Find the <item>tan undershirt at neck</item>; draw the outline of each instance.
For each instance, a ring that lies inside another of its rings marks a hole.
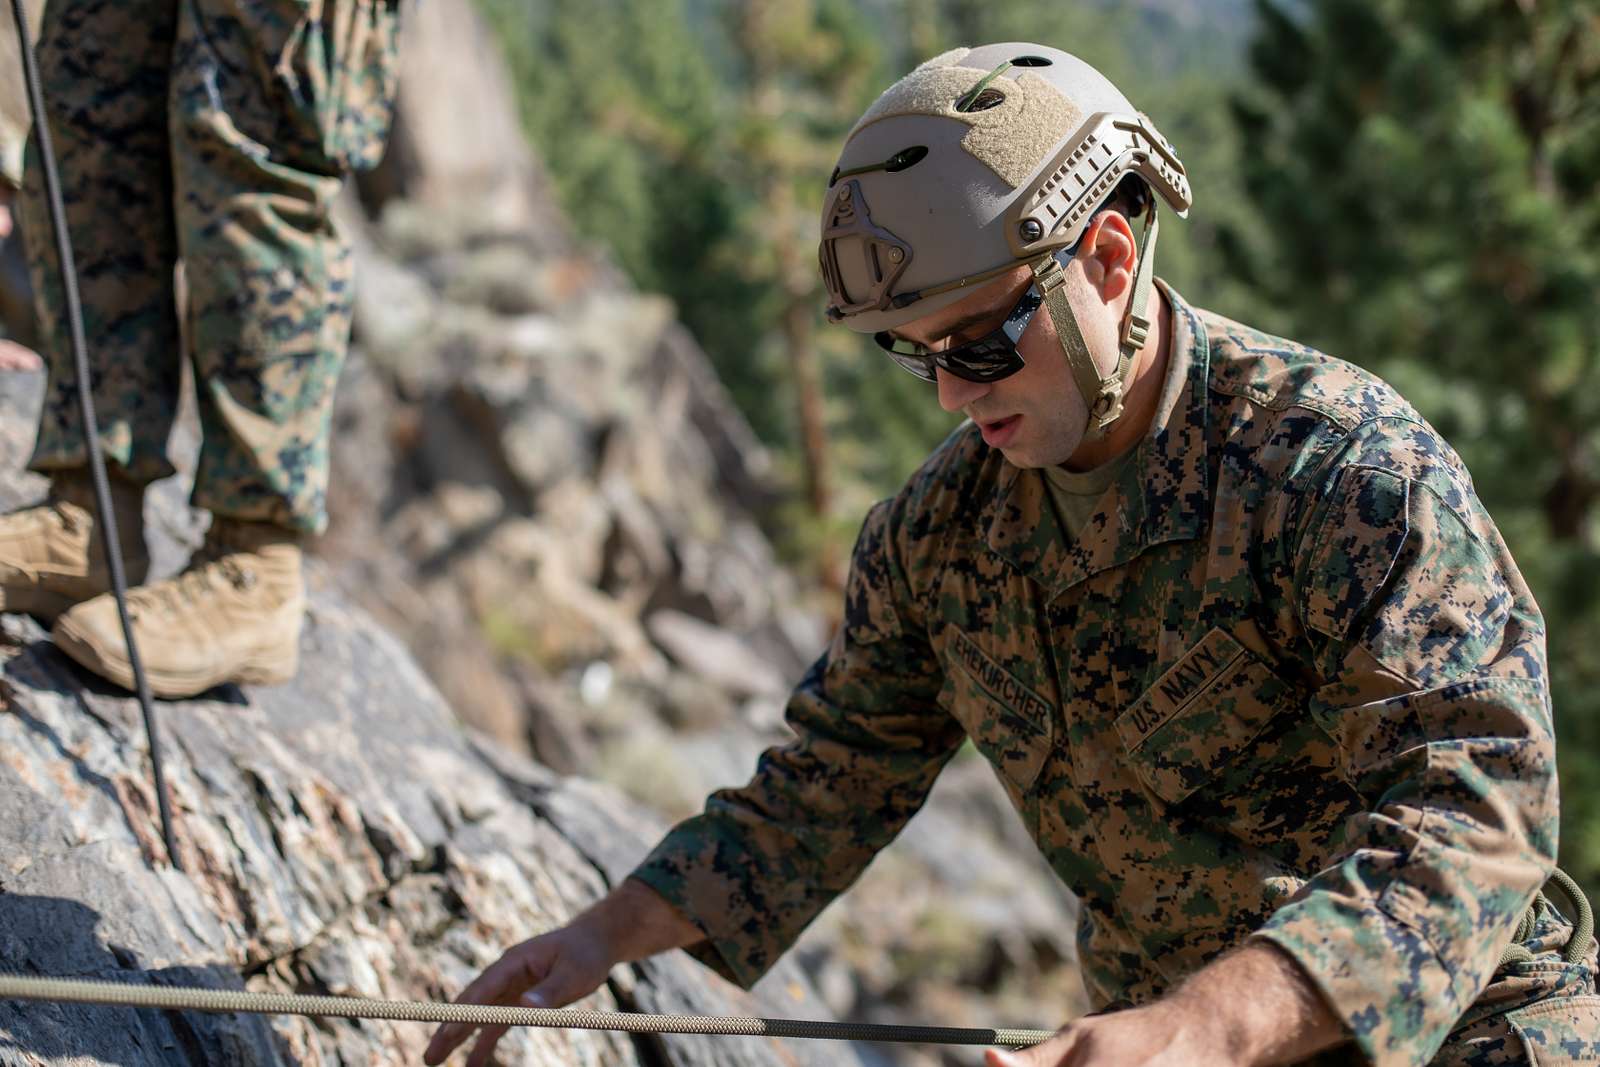
[[[1077,472],[1056,465],[1043,469],[1046,490],[1068,541],[1075,542],[1096,512],[1096,506],[1138,450],[1139,441],[1135,441],[1121,454],[1090,470]],[[1165,284],[1157,278],[1156,285],[1164,305],[1172,310],[1170,351],[1156,408],[1157,414],[1170,412],[1185,378],[1175,371],[1182,361],[1175,355],[1180,347],[1186,351],[1193,341],[1186,321],[1173,305]]]
[[[1069,540],[1075,541],[1095,513],[1097,504],[1106,491],[1116,480],[1122,469],[1137,451],[1136,447],[1089,471],[1074,472],[1057,465],[1043,468],[1047,492]]]

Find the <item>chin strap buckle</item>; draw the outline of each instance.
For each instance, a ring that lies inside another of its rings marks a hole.
[[[1130,313],[1127,318],[1123,331],[1122,344],[1129,347],[1135,352],[1141,349],[1146,342],[1151,323],[1144,315]]]
[[[1061,262],[1054,254],[1047,254],[1029,264],[1041,294],[1048,304],[1055,291],[1065,284],[1066,275]]]
[[[1120,380],[1107,381],[1109,388],[1098,397],[1090,410],[1091,423],[1097,429],[1102,429],[1119,418],[1123,411],[1122,384]]]

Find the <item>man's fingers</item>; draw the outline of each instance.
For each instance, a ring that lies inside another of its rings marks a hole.
[[[455,1003],[505,1004],[514,1002],[522,992],[545,977],[550,962],[548,954],[536,942],[524,942],[506,953],[465,988],[456,999]],[[451,1023],[438,1027],[424,1054],[424,1064],[434,1065],[441,1062],[470,1035],[474,1028],[471,1024]],[[494,1043],[492,1039],[488,1044],[491,1049]]]
[[[490,1004],[509,1003],[517,998],[522,992],[544,979],[550,968],[552,954],[541,943],[530,941],[516,946],[507,952],[464,989],[457,1002]]]
[[[456,1047],[468,1038],[474,1029],[473,1025],[458,1023],[442,1024],[436,1031],[424,1053],[424,1063],[431,1066],[442,1063]]]
[[[495,1046],[509,1028],[505,1026],[492,1026],[484,1028],[477,1040],[472,1053],[468,1059],[466,1067],[483,1067],[490,1062]]]
[[[1015,1054],[993,1049],[986,1051],[985,1067],[1025,1067],[1022,1061],[1017,1058]]]
[[[528,1007],[547,1008],[559,1008],[570,1004],[594,991],[595,985],[592,978],[587,974],[579,972],[574,967],[552,968],[521,1000]]]
[[[467,1027],[457,1024],[444,1024],[437,1028],[424,1053],[423,1061],[428,1067],[432,1067],[442,1062],[466,1035]]]

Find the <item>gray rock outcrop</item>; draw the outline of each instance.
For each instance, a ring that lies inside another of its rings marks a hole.
[[[158,705],[183,873],[165,865],[138,703],[78,669],[52,648],[42,627],[23,616],[0,616],[0,966],[21,972],[253,990],[418,999],[448,998],[507,946],[569,919],[629,870],[662,827],[659,819],[598,784],[573,782],[470,736],[403,648],[335,590],[315,568],[300,674],[292,685],[258,690],[223,687],[199,699]],[[236,1065],[416,1063],[430,1028],[420,1024],[226,1016],[0,1002],[0,1064]],[[854,1061],[848,1048],[759,1039],[641,1038],[598,1032],[541,1030],[511,1035],[507,1059],[531,1065],[632,1064],[819,1065]],[[678,953],[619,970],[590,1000],[595,1008],[826,1017],[826,1010],[796,966],[785,967],[746,995]],[[15,475],[37,379],[0,376],[0,500],[10,504],[38,492],[38,480]],[[148,502],[155,538],[188,524],[169,492]]]

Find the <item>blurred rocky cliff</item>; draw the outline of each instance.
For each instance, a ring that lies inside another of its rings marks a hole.
[[[639,292],[566,224],[521,133],[494,43],[467,4],[409,4],[400,114],[386,163],[351,189],[340,211],[359,252],[356,342],[338,394],[331,528],[321,542],[303,677],[289,690],[231,691],[173,708],[177,796],[208,882],[147,869],[149,813],[132,707],[67,666],[32,623],[9,618],[0,718],[30,740],[24,764],[0,768],[42,810],[69,788],[93,801],[70,827],[0,838],[0,910],[18,891],[14,873],[112,831],[91,865],[39,880],[33,894],[80,907],[82,952],[36,964],[89,971],[124,966],[132,917],[153,897],[200,924],[200,936],[158,920],[135,962],[152,973],[205,960],[211,982],[413,996],[445,995],[498,948],[571,915],[712,788],[744,782],[763,747],[784,740],[783,697],[827,640],[829,603],[782,568],[761,525],[777,493],[764,451],[665,300]],[[950,765],[924,812],[841,903],[828,911],[750,1003],[679,954],[613,981],[609,996],[621,1004],[699,1003],[704,1010],[792,1014],[980,1026],[1052,1026],[1083,1010],[1072,941],[1076,904],[1041,863],[982,760],[967,752]],[[275,1053],[230,1062],[394,1062],[403,1035],[284,1022],[256,1036]],[[539,1036],[524,1039],[555,1057],[524,1062],[763,1062],[696,1046],[656,1061],[623,1042]],[[25,457],[29,375],[8,383],[0,504],[41,491],[38,481],[13,475]],[[182,503],[181,474],[151,507],[159,566],[175,570],[198,528]],[[981,1063],[975,1050],[859,1049],[864,1064]],[[0,1006],[0,1064],[30,1033]],[[68,1054],[48,1044],[30,1054],[58,1063]]]
[[[401,644],[345,595],[329,566],[312,561],[299,676],[288,686],[244,690],[226,685],[194,699],[158,705],[182,872],[165,863],[140,710],[135,699],[86,674],[54,649],[39,622],[0,614],[0,968],[23,973],[216,988],[411,999],[447,999],[515,942],[569,920],[624,876],[666,825],[660,816],[595,782],[559,776],[463,725]],[[215,1015],[0,1001],[0,1066],[157,1067],[417,1064],[431,1028],[416,1023]],[[828,1067],[859,1062],[850,1050],[813,1043],[548,1030],[511,1034],[505,1061],[544,1067],[584,1064],[626,1067]],[[618,969],[586,1003],[596,1010],[827,1017],[827,1009],[797,965],[788,963],[747,995],[678,953]],[[36,374],[0,374],[0,508],[37,500],[44,480],[21,473],[43,384]],[[146,498],[146,524],[156,570],[175,570],[201,535],[200,517],[186,506],[182,479],[171,479]]]

